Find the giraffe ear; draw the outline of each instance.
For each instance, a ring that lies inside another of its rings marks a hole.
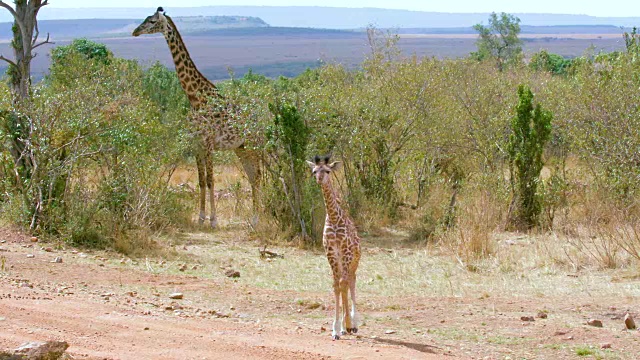
[[[306,162],[311,168],[312,169],[317,165],[313,162],[307,160]]]
[[[341,166],[342,162],[340,161],[336,161],[329,164],[329,166],[333,171],[339,170]]]

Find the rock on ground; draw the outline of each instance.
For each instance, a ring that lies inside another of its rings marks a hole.
[[[69,345],[67,342],[61,341],[48,341],[46,342],[31,342],[24,344],[15,350],[14,353],[5,357],[4,353],[0,353],[0,360],[49,360],[70,359],[64,354]]]

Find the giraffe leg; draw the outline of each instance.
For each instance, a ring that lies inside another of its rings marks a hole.
[[[333,340],[339,340],[342,333],[341,330],[341,308],[340,301],[341,293],[338,279],[334,279],[334,283],[335,307],[335,314],[332,331],[332,336]]]
[[[199,196],[199,224],[202,225],[206,217],[205,213],[206,199],[206,175],[204,153],[198,150],[195,155],[196,159],[196,165],[198,174]]]
[[[348,307],[349,302],[348,301],[348,281],[346,277],[342,277],[340,280],[340,293],[342,301],[342,327],[341,332],[344,336],[351,328],[351,319]]]
[[[206,177],[207,186],[209,190],[209,199],[211,212],[210,217],[210,222],[211,228],[216,228],[217,224],[216,210],[215,199],[214,182],[213,163],[213,159],[210,152],[206,152],[205,156],[206,172],[207,176]]]
[[[351,297],[351,312],[350,314],[352,322],[351,328],[347,328],[348,333],[357,333],[359,320],[356,310],[356,275],[354,274],[350,279],[349,286],[349,290]]]
[[[261,177],[260,160],[259,155],[256,151],[247,149],[243,147],[239,147],[234,150],[236,154],[241,161],[244,170],[247,176],[251,186],[252,194],[253,215],[251,221],[252,226],[256,226],[258,221],[259,205],[258,201],[259,199],[260,177]]]

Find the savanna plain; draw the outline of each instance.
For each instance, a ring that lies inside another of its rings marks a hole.
[[[105,61],[69,51],[52,57],[32,107],[24,111],[46,131],[34,133],[42,146],[32,156],[47,172],[32,171],[29,185],[14,180],[20,169],[9,150],[1,150],[0,243],[0,350],[12,349],[27,341],[56,339],[69,342],[69,355],[81,359],[639,359],[640,331],[625,327],[625,315],[640,319],[640,243],[638,194],[638,61],[640,38],[626,47],[622,38],[531,39],[524,44],[529,60],[537,52],[539,68],[518,60],[499,71],[493,59],[480,61],[461,56],[474,50],[474,39],[403,35],[399,38],[372,31],[372,38],[317,40],[262,37],[243,44],[237,39],[216,39],[214,48],[209,37],[185,37],[196,64],[216,78],[229,63],[253,69],[255,56],[247,57],[247,48],[264,48],[262,64],[277,64],[283,56],[306,67],[328,48],[317,68],[289,78],[270,79],[255,71],[219,84],[225,96],[239,106],[248,137],[267,151],[259,221],[254,225],[250,187],[236,158],[230,155],[215,155],[218,229],[196,223],[197,176],[189,144],[193,139],[183,121],[188,107],[174,73],[165,67],[171,59],[162,38],[106,39]],[[320,243],[325,204],[301,160],[328,151],[345,166],[335,179],[362,237],[362,258],[358,271],[357,308],[362,320],[357,333],[331,341],[333,299],[330,269]],[[547,144],[543,145],[535,226],[512,226],[516,169],[512,136],[520,83],[530,86],[537,102],[554,115]],[[549,52],[578,58],[560,74],[553,73]],[[138,49],[150,49],[139,61],[161,60],[161,64],[143,67],[131,59]],[[287,138],[284,124],[273,119],[292,119],[300,137]],[[35,211],[30,201],[37,189],[49,189]],[[9,109],[10,93],[3,83],[0,101]],[[0,132],[6,144],[12,133],[4,127]],[[596,41],[606,52],[587,50]],[[298,112],[277,107],[290,103]],[[299,196],[289,196],[297,184]]]

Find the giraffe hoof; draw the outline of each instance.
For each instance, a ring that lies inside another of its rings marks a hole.
[[[343,330],[341,330],[341,334],[344,335],[348,334],[347,333],[347,331]]]
[[[358,332],[358,328],[356,327],[352,328],[349,328],[347,329],[348,333],[352,334],[350,333],[354,334]]]
[[[341,339],[340,338],[340,336],[338,335],[333,335],[332,338],[334,341],[337,340]]]

